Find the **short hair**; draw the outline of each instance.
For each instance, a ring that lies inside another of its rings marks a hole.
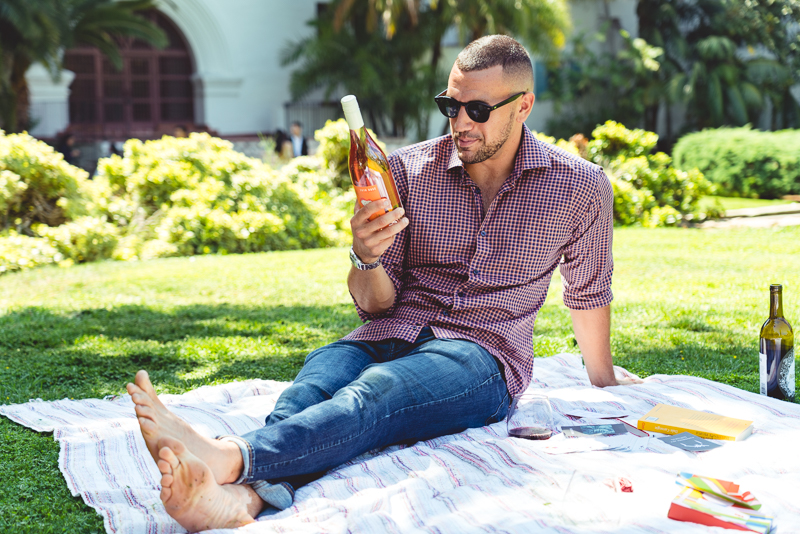
[[[292,126],[297,126],[301,128],[302,128],[302,123],[299,121],[296,120],[291,123]]]
[[[484,70],[498,65],[502,67],[504,75],[516,79],[525,84],[531,84],[526,88],[529,92],[533,90],[533,72],[531,60],[525,48],[517,41],[507,35],[488,35],[469,43],[459,54],[455,64],[461,71],[466,72]]]

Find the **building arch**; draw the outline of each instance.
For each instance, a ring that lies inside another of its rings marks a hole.
[[[131,137],[156,137],[173,131],[177,125],[194,126],[196,101],[193,81],[196,70],[194,57],[184,35],[171,19],[159,11],[153,10],[141,14],[162,29],[168,38],[168,46],[161,51],[142,41],[132,38],[118,38],[117,42],[122,56],[122,70],[117,70],[95,47],[83,46],[66,51],[63,64],[76,75],[70,87],[69,106],[70,130],[85,140],[96,139],[125,139]]]

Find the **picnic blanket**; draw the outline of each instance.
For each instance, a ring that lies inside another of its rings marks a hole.
[[[675,483],[676,474],[682,471],[734,481],[753,493],[764,505],[761,511],[773,515],[781,532],[800,532],[800,503],[796,492],[800,484],[800,407],[696,377],[653,375],[641,385],[600,389],[592,387],[578,355],[562,354],[537,360],[531,391],[549,395],[558,425],[577,424],[565,415],[578,410],[601,413],[626,411],[641,416],[658,402],[753,420],[755,431],[745,441],[731,442],[708,452],[692,453],[673,448],[652,436],[641,452],[603,451],[553,455],[543,450],[548,441],[530,441],[508,437],[504,422],[406,446],[395,446],[361,455],[297,491],[294,506],[236,531],[251,533],[324,533],[433,532],[437,533],[626,532],[634,533],[709,532],[709,527],[667,519],[669,505],[680,489]],[[139,432],[131,400],[128,395],[102,400],[65,400],[0,406],[0,414],[40,432],[51,431],[60,444],[59,466],[71,491],[102,515],[107,532],[167,534],[185,531],[167,515],[159,499],[159,474]],[[259,380],[204,387],[179,395],[165,395],[161,398],[176,413],[207,435],[241,434],[260,427],[287,383]],[[632,483],[633,493],[617,492],[607,482],[622,475]]]

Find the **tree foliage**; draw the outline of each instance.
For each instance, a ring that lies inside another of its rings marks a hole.
[[[377,0],[334,0],[327,11],[311,23],[317,30],[316,35],[290,44],[283,51],[282,60],[285,65],[297,65],[292,75],[291,89],[294,98],[299,99],[318,89],[323,89],[327,98],[349,92],[357,95],[370,124],[382,135],[404,136],[413,130],[418,137],[425,137],[428,114],[433,106],[432,97],[446,81],[446,73],[440,63],[442,55],[442,40],[446,32],[455,25],[464,41],[491,33],[507,33],[521,38],[531,52],[550,57],[563,45],[570,22],[565,0],[434,0],[430,2]]]
[[[168,40],[161,29],[136,13],[153,7],[155,0],[1,0],[0,5],[0,125],[8,132],[18,132],[29,128],[29,92],[25,75],[28,69],[35,63],[42,63],[56,79],[62,68],[62,51],[83,44],[97,47],[117,69],[122,67],[122,61],[117,42],[118,38],[124,36],[135,37],[158,47],[166,46]]]
[[[642,125],[649,130],[664,129],[669,143],[676,136],[669,111],[678,104],[685,109],[684,130],[755,123],[766,109],[771,109],[771,129],[800,126],[800,105],[790,90],[800,79],[800,0],[642,0],[638,3],[639,39],[626,38],[621,51],[590,52],[583,36],[553,70],[553,96],[560,107],[572,110],[553,123],[553,133],[572,135],[563,129],[575,123],[586,133],[595,124],[611,119]],[[661,115],[666,124],[659,125],[659,110],[667,112]],[[599,39],[607,39],[607,32],[600,32]]]

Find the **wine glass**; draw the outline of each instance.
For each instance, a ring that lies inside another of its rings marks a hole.
[[[553,412],[548,397],[542,394],[524,393],[514,398],[510,406],[507,418],[507,429],[509,436],[533,440],[545,440],[551,437],[554,429]]]

